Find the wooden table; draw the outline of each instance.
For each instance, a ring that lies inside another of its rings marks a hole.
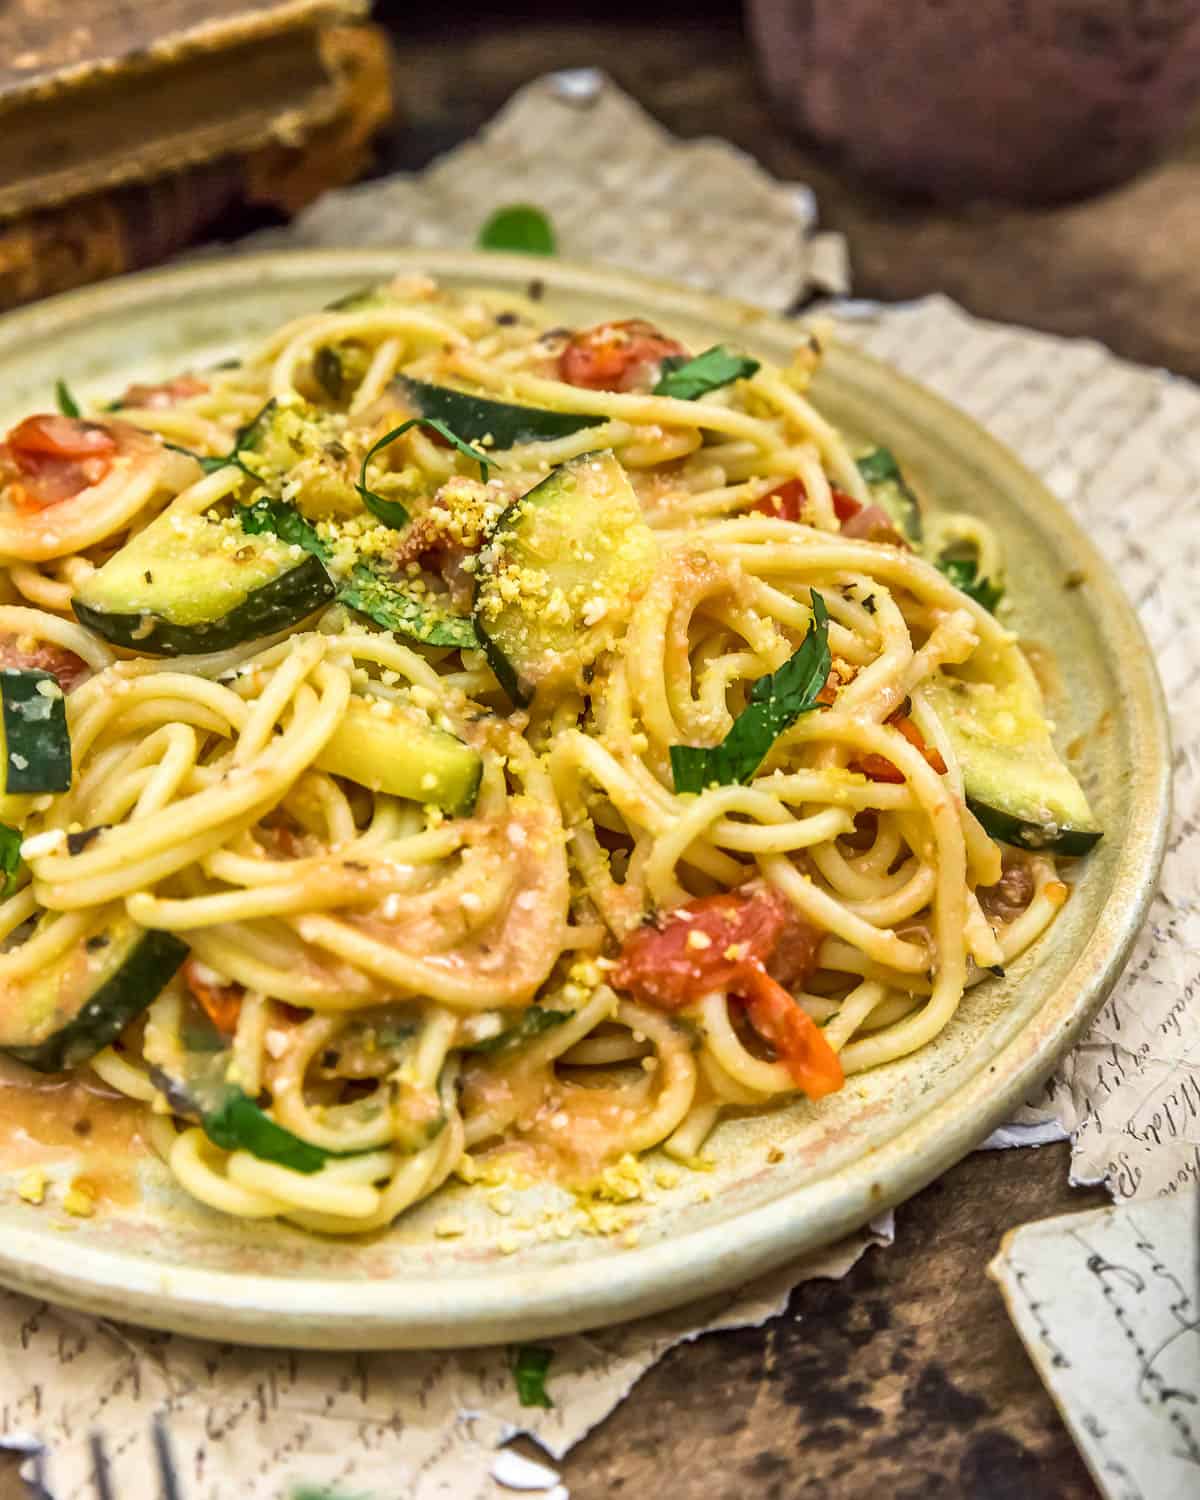
[[[712,1336],[670,1354],[561,1466],[574,1500],[661,1495],[666,1500],[785,1500],[808,1495],[839,1500],[1095,1500],[1097,1492],[1013,1331],[985,1268],[1005,1231],[1023,1222],[1105,1202],[1099,1190],[1071,1191],[1066,1146],[971,1156],[897,1212],[896,1246],[871,1252],[840,1282],[810,1282],[796,1290],[787,1313],[763,1328]],[[381,0],[376,10],[396,27],[402,112],[381,151],[380,169],[416,168],[471,134],[521,84],[553,67],[601,65],[667,125],[685,137],[717,132],[751,152],[780,177],[807,181],[816,189],[824,224],[849,235],[856,292],[890,300],[943,290],[977,313],[1068,334],[1093,335],[1128,356],[1200,376],[1200,264],[1195,255],[1200,179],[1200,131],[1168,161],[1126,187],[1089,202],[1033,211],[979,205],[954,211],[905,203],[846,179],[832,162],[777,128],[765,106],[733,8],[708,0],[609,4],[603,27],[554,20],[563,8],[546,0],[489,19],[453,20],[436,6],[426,30],[407,2]],[[15,1477],[10,1465],[0,1471],[0,1500],[16,1500]]]

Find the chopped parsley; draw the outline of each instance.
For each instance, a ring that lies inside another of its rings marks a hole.
[[[776,739],[803,714],[822,707],[817,698],[827,680],[832,662],[828,641],[828,612],[822,595],[812,590],[812,620],[801,646],[778,670],[755,681],[746,706],[720,745],[710,748],[676,745],[669,747],[675,792],[702,792],[708,785],[745,783],[751,780]]]

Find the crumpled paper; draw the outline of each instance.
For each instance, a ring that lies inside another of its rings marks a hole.
[[[1005,1146],[1074,1131],[1075,1175],[1088,1180],[1106,1176],[1121,1196],[1151,1194],[1196,1173],[1200,1086],[1200,1021],[1187,1005],[1197,988],[1200,921],[1195,902],[1198,863],[1197,746],[1200,729],[1200,639],[1191,611],[1192,582],[1200,562],[1200,389],[1123,363],[1099,347],[981,323],[941,298],[906,307],[855,309],[843,332],[969,410],[1040,473],[1084,522],[1137,603],[1159,660],[1176,721],[1176,816],[1161,895],[1125,978],[1090,1035],[1023,1119],[987,1143]],[[551,1413],[518,1408],[504,1352],[348,1356],[248,1351],[125,1329],[0,1293],[0,1416],[11,1441],[35,1431],[54,1451],[44,1462],[58,1500],[90,1495],[86,1433],[95,1425],[109,1437],[120,1495],[148,1493],[150,1416],[165,1406],[188,1500],[241,1491],[250,1500],[281,1494],[289,1477],[335,1485],[348,1496],[370,1483],[378,1500],[497,1497],[494,1446],[525,1430],[558,1457],[617,1405],[639,1376],[675,1343],[714,1329],[759,1323],[781,1309],[792,1286],[807,1276],[844,1274],[870,1240],[865,1237],[789,1266],[743,1292],[624,1327],[555,1342]],[[287,230],[253,237],[246,245],[469,245],[491,208],[523,197],[551,211],[566,255],[606,260],[786,309],[818,289],[845,289],[845,251],[836,239],[813,238],[815,215],[808,190],[772,182],[752,161],[723,143],[676,143],[601,76],[588,71],[541,80],[522,91],[484,134],[417,178],[394,179],[330,196]],[[632,243],[626,231],[655,212],[656,232]],[[541,1495],[565,1500],[560,1487],[546,1486]],[[704,192],[683,191],[702,174]]]
[[[440,158],[421,174],[404,174],[329,193],[282,230],[264,231],[243,242],[244,248],[407,245],[433,248],[470,246],[494,209],[519,202],[533,203],[550,215],[562,256],[619,266],[787,311],[814,294],[845,294],[850,286],[844,239],[838,234],[816,233],[816,204],[811,188],[773,180],[753,159],[726,142],[710,138],[684,143],[669,133],[597,69],[581,68],[548,75],[523,87],[477,137]]]
[[[6,1435],[0,1443],[29,1454],[25,1470],[59,1500],[94,1500],[89,1433],[103,1432],[115,1495],[125,1499],[153,1493],[152,1414],[164,1413],[185,1500],[227,1500],[234,1489],[246,1500],[277,1500],[302,1486],[326,1486],[342,1500],[497,1500],[493,1469],[515,1479],[513,1460],[498,1459],[497,1448],[521,1432],[531,1434],[552,1457],[560,1458],[620,1402],[644,1372],[673,1346],[713,1331],[759,1324],[784,1311],[792,1287],[801,1279],[843,1276],[869,1245],[892,1240],[890,1212],[864,1232],[776,1271],[741,1290],[639,1322],[556,1340],[548,1383],[555,1405],[549,1410],[519,1406],[508,1350],[491,1349],[445,1353],[322,1353],[242,1348],[133,1329],[0,1291],[0,1404]],[[553,1470],[542,1500],[566,1500]]]
[[[1051,1391],[1100,1489],[1113,1500],[1194,1500],[1200,1486],[1200,1317],[1195,1296],[1200,1199],[1191,1191],[1028,1224],[1008,1234],[988,1273],[1000,1286],[1012,1318],[1041,1377]]]

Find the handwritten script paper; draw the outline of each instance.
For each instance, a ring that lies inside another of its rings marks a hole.
[[[843,1276],[868,1244],[891,1241],[890,1214],[877,1227],[771,1274],[739,1292],[644,1321],[556,1341],[549,1385],[556,1405],[549,1411],[519,1406],[508,1353],[501,1349],[443,1353],[327,1354],[239,1348],[126,1328],[0,1292],[0,1427],[9,1446],[44,1447],[26,1466],[57,1500],[95,1500],[87,1436],[103,1432],[117,1497],[134,1500],[153,1494],[150,1414],[164,1411],[187,1500],[273,1500],[288,1494],[293,1485],[332,1485],[342,1500],[495,1500],[500,1493],[491,1477],[497,1446],[525,1431],[559,1459],[618,1404],[644,1372],[673,1346],[719,1329],[756,1325],[784,1310],[792,1286],[812,1276]]]
[[[1197,1303],[1198,1196],[1189,1193],[1147,1202],[1058,1217],[1010,1232],[989,1272],[1001,1287],[1015,1325],[1102,1490],[1114,1500],[1194,1500],[1200,1493],[1200,1308]]]
[[[1156,651],[1176,718],[1177,812],[1162,894],[1124,982],[1088,1040],[1060,1072],[1042,1106],[1074,1132],[1077,1177],[1108,1177],[1118,1194],[1146,1197],[1196,1175],[1200,1018],[1189,1004],[1200,963],[1200,922],[1194,905],[1200,845],[1196,808],[1200,693],[1200,648],[1193,599],[1200,547],[1200,392],[1190,385],[1123,364],[1101,348],[978,323],[944,300],[935,299],[848,322],[845,333],[969,410],[1047,479],[1095,537],[1137,603]],[[841,1274],[861,1251],[862,1239],[821,1264],[798,1263],[742,1296],[557,1344],[553,1413],[521,1411],[503,1354],[322,1356],[254,1352],[127,1330],[0,1293],[0,1432],[39,1434],[54,1450],[49,1462],[56,1500],[90,1499],[86,1434],[95,1425],[111,1436],[123,1496],[147,1493],[149,1416],[166,1405],[190,1500],[275,1497],[288,1477],[420,1500],[495,1500],[494,1446],[522,1428],[559,1457],[622,1399],[637,1378],[673,1344],[713,1328],[758,1322],[783,1306],[789,1287],[810,1274]],[[482,216],[518,195],[552,209],[567,253],[623,263],[630,191],[653,200],[661,230],[636,247],[636,269],[685,279],[781,309],[816,284],[840,289],[843,270],[835,241],[814,242],[811,195],[771,179],[727,145],[676,143],[604,80],[559,77],[524,90],[488,133],[419,177],[374,184],[328,199],[291,229],[250,245],[471,244]],[[468,165],[482,194],[463,204],[451,192],[452,164]],[[571,220],[579,180],[589,181],[585,222]],[[753,238],[765,223],[780,226],[786,248]],[[703,176],[704,193],[671,192]],[[697,202],[711,219],[694,222]]]

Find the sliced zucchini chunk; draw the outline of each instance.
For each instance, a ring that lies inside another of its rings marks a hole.
[[[1103,834],[1081,787],[1058,755],[1050,737],[1038,684],[1022,652],[1014,645],[995,651],[974,670],[985,669],[986,675],[968,678],[939,673],[925,685],[926,698],[943,723],[960,765],[967,803],[988,833],[1002,842],[1030,850],[1044,850],[1065,855],[1082,855],[1092,848]]]
[[[145,655],[173,656],[219,651],[290,627],[333,599],[335,590],[321,562],[270,533],[250,535],[234,519],[202,515],[180,516],[167,512],[141,531],[82,585],[72,604],[80,622],[115,644]]]
[[[0,791],[6,796],[62,792],[70,788],[72,772],[71,745],[66,717],[64,695],[54,675],[38,669],[7,667],[0,671],[0,756]]]
[[[917,543],[922,540],[923,530],[920,504],[916,494],[908,484],[896,459],[888,448],[880,446],[861,456],[856,461],[859,472],[870,488],[874,502],[884,510],[910,542]]]
[[[188,955],[188,946],[172,933],[145,930],[133,924],[120,908],[115,908],[110,918],[67,953],[33,976],[0,986],[0,1050],[42,1072],[57,1072],[77,1067],[108,1045],[154,1000]]]
[[[610,451],[585,454],[561,466],[502,513],[479,559],[476,576],[475,613],[477,631],[498,681],[516,705],[528,704],[541,684],[573,678],[608,645],[650,580],[658,547],[623,468]]]
[[[440,420],[458,437],[469,443],[488,442],[490,447],[503,450],[527,443],[556,440],[583,429],[603,424],[609,419],[603,416],[554,411],[498,401],[477,394],[401,376],[394,383],[420,416]]]
[[[372,702],[352,697],[341,722],[315,761],[319,768],[373,790],[435,806],[450,814],[466,814],[473,811],[482,774],[482,759],[479,752],[448,732],[433,725],[422,715],[382,699]]]

